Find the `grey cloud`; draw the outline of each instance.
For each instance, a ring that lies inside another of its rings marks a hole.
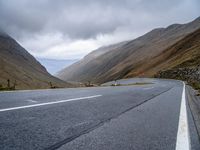
[[[5,31],[14,36],[19,38],[23,35],[30,34],[35,34],[49,32],[59,32],[73,39],[84,39],[95,38],[98,34],[102,34],[111,33],[118,28],[123,27],[135,28],[136,29],[149,23],[148,16],[152,23],[154,23],[154,19],[158,18],[170,11],[181,5],[183,1],[188,1],[186,0],[56,0],[39,0],[35,1],[31,0],[0,0],[0,27]],[[194,5],[198,3],[198,0],[191,0],[194,4]],[[174,18],[182,14],[175,14],[171,17]],[[200,8],[193,8],[196,9],[200,9]]]

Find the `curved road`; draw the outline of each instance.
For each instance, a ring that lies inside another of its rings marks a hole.
[[[110,82],[101,87],[65,89],[7,92],[0,92],[0,150],[44,150],[42,149],[52,150],[56,149],[63,150],[154,150],[190,150],[188,149],[196,150],[200,149],[200,146],[196,130],[187,101],[187,94],[185,97],[184,85],[182,82],[173,80],[143,79],[130,79],[117,81],[124,86],[104,86],[114,84],[114,82]],[[143,83],[150,83],[148,84],[133,84],[138,82]]]

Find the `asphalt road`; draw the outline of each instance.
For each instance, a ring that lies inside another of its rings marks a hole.
[[[194,122],[186,99],[185,104],[183,98],[184,90],[184,84],[178,81],[170,80],[140,79],[119,80],[119,84],[147,83],[151,84],[140,84],[125,86],[104,86],[114,84],[110,82],[101,87],[66,89],[44,90],[11,92],[0,92],[0,150],[41,150],[45,149],[74,150],[165,150],[186,150],[190,149],[195,150],[199,150],[200,146],[198,137]]]

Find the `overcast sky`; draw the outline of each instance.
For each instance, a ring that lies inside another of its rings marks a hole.
[[[139,36],[156,27],[165,27],[173,23],[185,23],[191,21],[199,16],[200,16],[200,0],[0,0],[0,28],[12,36],[24,47],[32,54],[36,57],[42,58],[59,59],[79,59],[91,51],[103,45],[106,45],[134,38]]]

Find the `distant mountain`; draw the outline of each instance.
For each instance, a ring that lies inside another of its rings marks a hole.
[[[168,61],[173,55],[173,53],[168,57],[161,56],[166,50],[167,49],[186,37],[188,35],[194,32],[200,28],[200,18],[198,18],[190,23],[184,24],[175,24],[171,25],[166,28],[161,28],[155,29],[144,35],[140,37],[130,41],[117,45],[117,47],[107,49],[106,52],[96,57],[87,57],[91,55],[96,52],[95,51],[90,54],[80,61],[70,66],[59,72],[58,77],[64,80],[77,81],[85,82],[90,81],[96,83],[101,83],[112,80],[131,77],[141,76],[148,77],[152,77],[158,70],[164,68],[157,68],[160,62],[155,59],[159,56],[163,57],[162,61]]]
[[[10,83],[10,86],[14,86],[14,84],[16,85],[16,89],[29,89],[46,88],[50,88],[50,86],[63,87],[71,87],[72,85],[61,80],[49,74],[43,66],[31,55],[22,47],[11,37],[5,33],[1,32],[0,33],[0,88],[4,87],[4,88],[9,86],[8,79]]]
[[[80,81],[84,81],[80,79],[81,75],[81,72],[84,72],[87,66],[90,65],[90,62],[97,59],[98,58],[102,55],[112,50],[114,51],[119,49],[122,46],[129,42],[125,41],[127,42],[123,42],[107,46],[100,47],[99,49],[93,51],[87,55],[81,60],[71,65],[65,69],[62,70],[56,74],[57,77],[65,80],[72,81],[76,81],[74,82]],[[88,77],[88,81],[90,80]],[[93,67],[91,70],[94,69]],[[99,62],[94,62],[97,63]],[[86,79],[87,81],[87,76]]]
[[[63,69],[68,66],[78,61],[79,60],[62,60],[52,59],[40,58],[36,58],[42,65],[46,67],[47,71],[53,75],[57,75],[55,74],[62,69]]]

